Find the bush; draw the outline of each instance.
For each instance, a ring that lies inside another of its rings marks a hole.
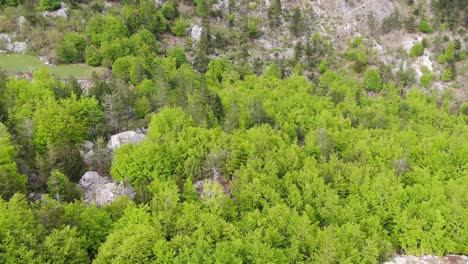
[[[79,52],[76,48],[73,42],[69,41],[63,41],[58,45],[57,50],[57,55],[58,55],[61,62],[66,63],[73,63],[78,61],[79,57]]]
[[[168,51],[167,56],[172,59],[175,59],[177,68],[178,68],[183,64],[187,63],[188,61],[186,55],[184,51],[181,47],[177,46],[174,47]]]
[[[464,103],[460,108],[460,113],[465,114],[463,115],[468,115],[468,103]]]
[[[427,38],[423,38],[421,43],[424,49],[429,48],[430,44],[429,40]]]
[[[261,32],[259,30],[257,26],[257,22],[254,20],[249,20],[247,24],[247,33],[250,38],[257,38],[259,37]]]
[[[129,81],[130,77],[130,70],[132,66],[135,62],[136,58],[132,56],[125,56],[127,57],[122,57],[117,59],[113,64],[112,66],[112,70],[113,74],[123,80]]]
[[[455,59],[455,43],[453,42],[449,42],[445,50],[444,55],[446,61],[449,62],[453,62]]]
[[[175,3],[172,1],[168,1],[163,5],[161,9],[161,13],[163,14],[165,18],[170,19],[172,19],[176,17],[177,15],[177,11]]]
[[[82,59],[83,54],[85,50],[86,44],[85,38],[80,34],[73,32],[69,32],[64,38],[57,48],[57,53],[59,57],[60,61],[67,63],[74,63]]]
[[[46,10],[50,11],[58,9],[61,7],[60,0],[40,0],[40,4],[39,5],[41,10]]]
[[[418,27],[417,26],[416,20],[414,16],[410,16],[406,21],[405,19],[405,26],[406,30],[410,33],[414,33],[416,32]]]
[[[138,98],[135,103],[135,107],[134,112],[135,110],[135,116],[140,119],[145,117],[145,116],[151,112],[151,105],[149,99],[145,96],[141,96],[143,97]]]
[[[85,59],[86,63],[92,66],[98,66],[101,64],[102,58],[102,57],[98,49],[94,46],[88,46],[85,51]]]
[[[180,37],[182,37],[186,35],[187,29],[189,25],[188,24],[183,18],[178,18],[175,22],[173,26],[171,28],[172,33],[177,36]]]
[[[445,69],[442,74],[441,79],[443,81],[451,81],[453,77],[453,73],[452,73],[451,69]]]
[[[433,33],[433,29],[431,25],[428,21],[424,20],[421,20],[420,25],[419,23],[419,28],[421,32],[426,33]]]
[[[328,69],[327,63],[326,59],[321,59],[320,64],[319,62],[318,70],[320,74],[321,74],[325,73]]]
[[[395,9],[393,13],[389,16],[384,18],[382,22],[381,27],[382,33],[386,34],[389,33],[394,30],[400,29],[401,27],[400,15],[397,9]]]
[[[425,68],[423,70],[423,75],[421,77],[420,81],[422,85],[423,86],[427,88],[432,80],[433,79],[433,75],[431,71],[429,69]]]
[[[382,86],[382,80],[379,72],[375,69],[373,69],[369,68],[365,73],[364,78],[364,88],[367,90],[373,91],[377,92],[381,90]]]
[[[423,45],[421,43],[417,43],[411,48],[410,52],[410,56],[414,57],[418,57],[423,55],[424,49]]]
[[[124,42],[122,41],[113,41],[111,42],[103,42],[101,47],[102,63],[104,66],[109,67],[113,64],[113,62],[119,58],[126,56],[128,53],[124,48],[122,44]]]
[[[441,63],[441,64],[446,62],[446,58],[444,54],[440,54],[438,57],[438,62]]]

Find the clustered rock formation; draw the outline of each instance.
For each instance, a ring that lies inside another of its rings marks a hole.
[[[117,182],[110,177],[102,176],[97,171],[87,171],[82,177],[79,182],[80,187],[84,192],[84,196],[86,204],[95,204],[99,206],[114,202],[118,198],[122,196],[127,196],[131,199],[133,199],[135,195],[133,187],[123,182]],[[139,144],[145,137],[144,131],[127,131],[111,136],[107,147],[111,152],[125,144]],[[94,154],[93,149],[93,143],[89,141],[85,141],[83,145],[86,151],[81,152],[85,163],[89,165]]]

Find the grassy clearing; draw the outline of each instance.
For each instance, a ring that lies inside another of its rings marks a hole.
[[[10,73],[24,73],[37,71],[41,66],[45,66],[50,72],[58,78],[63,79],[70,78],[68,77],[72,76],[77,79],[91,79],[93,71],[100,75],[104,74],[105,68],[101,67],[92,67],[88,65],[82,64],[70,64],[54,66],[50,65],[44,65],[37,56],[24,54],[0,54],[0,68]]]

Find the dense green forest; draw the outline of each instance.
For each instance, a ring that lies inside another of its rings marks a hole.
[[[244,43],[261,35],[257,20],[248,17],[228,20],[241,25],[241,34],[227,38],[226,32],[209,31],[209,21],[220,15],[210,8],[216,1],[166,1],[162,6],[150,1],[126,0],[105,10],[103,1],[68,1],[72,15],[66,19],[45,19],[39,12],[61,8],[58,0],[0,0],[1,9],[7,18],[0,17],[0,29],[11,27],[9,18],[22,13],[29,22],[20,34],[30,35],[35,53],[53,52],[61,63],[82,63],[109,68],[109,77],[94,75],[91,86],[84,90],[75,79],[59,80],[44,67],[34,73],[30,80],[0,71],[0,263],[346,263],[381,263],[398,254],[427,255],[468,254],[468,103],[457,98],[451,88],[441,91],[425,89],[436,78],[443,82],[453,81],[466,61],[466,47],[463,40],[448,37],[437,42],[442,76],[436,76],[426,68],[418,81],[412,71],[401,69],[395,73],[387,65],[377,62],[364,37],[351,37],[345,49],[334,48],[329,37],[316,33],[302,46],[296,46],[294,59],[271,61],[250,60]],[[86,204],[78,182],[88,169],[135,187],[135,198],[121,197],[107,205]],[[446,24],[451,31],[466,29],[468,20],[464,1],[432,1],[434,10],[433,25]],[[203,20],[201,39],[192,49],[178,45],[162,46],[160,39],[184,37],[190,24],[180,9],[181,2],[194,8],[193,16]],[[110,152],[106,144],[112,134],[135,129],[147,131],[145,139],[139,144],[127,144]],[[282,20],[280,0],[272,2],[268,10],[268,26],[275,28]],[[300,8],[292,12],[288,27],[293,35],[304,35]],[[94,142],[94,156],[85,164],[81,151],[85,140]],[[68,32],[52,42],[50,37],[40,40],[43,33],[52,28]],[[419,58],[428,45],[423,41],[412,47],[408,57]],[[419,26],[421,32],[434,29],[422,16]],[[238,50],[226,56],[212,56],[215,51],[231,51],[227,46]]]

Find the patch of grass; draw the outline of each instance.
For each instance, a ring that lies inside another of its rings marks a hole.
[[[77,79],[91,79],[93,71],[99,75],[103,75],[105,68],[101,67],[94,67],[84,64],[67,64],[54,66],[52,65],[44,65],[37,56],[24,54],[8,54],[0,54],[0,68],[4,70],[9,73],[24,73],[37,71],[41,66],[45,66],[53,75],[60,79],[66,79],[72,76]]]

